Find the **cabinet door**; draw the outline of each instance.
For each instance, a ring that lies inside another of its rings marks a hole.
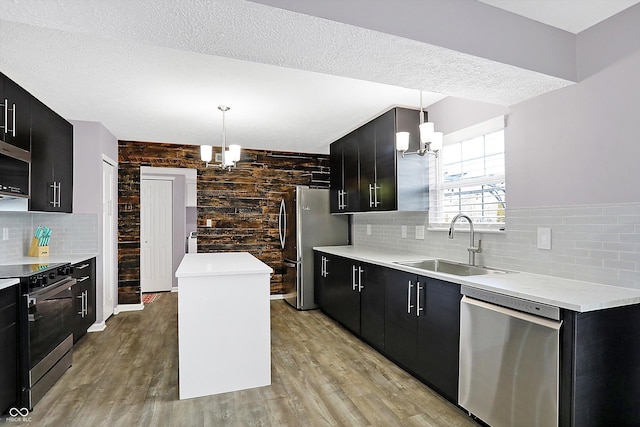
[[[322,295],[323,304],[322,309],[329,315],[353,332],[359,335],[360,327],[360,294],[355,286],[353,286],[353,270],[354,264],[351,260],[344,258],[330,255],[326,255],[327,259],[326,264],[327,275],[324,280]]]
[[[416,314],[416,303],[417,275],[385,268],[385,353],[399,365],[410,370],[415,368],[417,356],[417,330],[418,324]]]
[[[361,337],[375,348],[384,349],[385,313],[385,291],[384,268],[364,263],[360,265],[363,270],[362,277],[362,287],[360,295],[360,325]]]
[[[9,144],[14,145],[26,151],[30,151],[31,145],[30,127],[31,105],[32,96],[25,90],[8,78],[1,76],[4,81],[4,88],[0,103],[5,104],[6,99],[6,105],[0,114],[2,123],[2,139]],[[6,113],[7,123],[4,122],[5,112],[6,107]],[[0,82],[1,87],[3,82]]]
[[[18,357],[17,348],[18,344],[17,339],[17,312],[18,284],[0,291],[0,401],[0,414],[4,413],[5,411],[17,402],[18,394]]]
[[[75,342],[82,337],[96,320],[95,303],[95,257],[84,262],[73,265],[73,276],[77,282],[73,288],[74,312],[73,333]]]
[[[359,128],[358,137],[358,146],[360,167],[359,172],[359,181],[360,185],[359,190],[359,202],[362,211],[371,211],[376,210],[376,198],[375,194],[376,188],[376,150],[374,126],[375,120],[366,124]]]
[[[343,148],[344,142],[342,139],[335,142],[330,145],[330,213],[340,213],[345,211],[343,207],[342,192],[344,189],[343,162]]]
[[[360,211],[362,207],[360,203],[360,175],[359,171],[360,167],[359,155],[358,138],[359,131],[357,130],[345,136],[343,150],[343,168],[345,196],[346,212],[356,212]]]
[[[375,160],[376,164],[376,200],[378,203],[375,210],[381,210],[386,211],[396,209],[396,155],[395,144],[396,122],[396,108],[384,114],[374,121],[374,129],[376,152]]]
[[[33,100],[31,124],[32,130],[31,198],[29,206],[32,211],[65,212],[72,213],[73,188],[73,126],[39,101]]]
[[[452,402],[457,402],[459,365],[460,305],[461,296],[460,285],[426,277],[419,277],[421,292],[420,299],[421,305],[425,309],[421,312],[418,322],[418,363],[416,367],[416,373],[437,391]]]

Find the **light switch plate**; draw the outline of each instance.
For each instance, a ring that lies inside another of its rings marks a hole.
[[[424,240],[425,238],[425,227],[423,226],[416,226],[415,236],[416,240]]]
[[[9,238],[9,229],[5,227],[4,229],[3,227],[3,240],[8,240]]]
[[[367,235],[371,235],[372,233],[372,229],[371,224],[367,224],[366,227],[366,233]]]
[[[403,238],[407,238],[407,227],[406,225],[402,225],[401,228],[401,237]]]
[[[537,249],[551,250],[551,228],[537,228]]]

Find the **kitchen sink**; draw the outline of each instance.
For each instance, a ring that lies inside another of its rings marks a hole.
[[[479,266],[474,266],[441,259],[428,259],[426,260],[404,261],[399,261],[393,262],[396,264],[429,271],[445,273],[460,276],[488,275],[489,274],[505,274],[509,271]]]

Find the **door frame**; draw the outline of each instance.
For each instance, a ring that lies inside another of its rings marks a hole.
[[[102,167],[102,225],[102,306],[102,324],[112,315],[116,313],[118,293],[118,265],[117,261],[118,209],[117,191],[118,175],[118,162],[103,154],[101,163]],[[111,206],[105,206],[104,191],[106,185],[105,181],[105,166],[112,168],[112,178],[110,185],[112,191]],[[106,297],[110,292],[113,296],[110,306]],[[105,218],[105,211],[110,214]]]
[[[144,181],[165,181],[170,183],[171,193],[171,199],[169,208],[171,229],[168,234],[170,239],[169,245],[170,251],[171,267],[173,264],[173,247],[174,243],[173,230],[174,208],[175,186],[175,177],[169,176],[162,176],[142,175],[141,173],[140,182],[140,293],[142,294],[145,290],[142,283],[142,243],[143,215],[142,187]],[[173,282],[172,274],[169,274],[169,280],[172,284]],[[170,286],[167,290],[168,292],[174,287]],[[153,291],[146,290],[146,292],[157,292],[152,290]],[[171,268],[170,272],[173,272],[173,268]]]

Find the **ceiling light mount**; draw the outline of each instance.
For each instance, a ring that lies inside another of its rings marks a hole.
[[[234,167],[236,167],[236,163],[240,160],[241,154],[241,149],[240,145],[234,144],[229,145],[227,150],[226,137],[226,127],[225,116],[226,112],[230,110],[230,107],[225,105],[221,105],[217,107],[222,113],[222,126],[220,162],[210,164],[213,158],[213,149],[212,145],[201,145],[201,160],[206,162],[206,167],[219,167],[223,169],[229,170]]]

